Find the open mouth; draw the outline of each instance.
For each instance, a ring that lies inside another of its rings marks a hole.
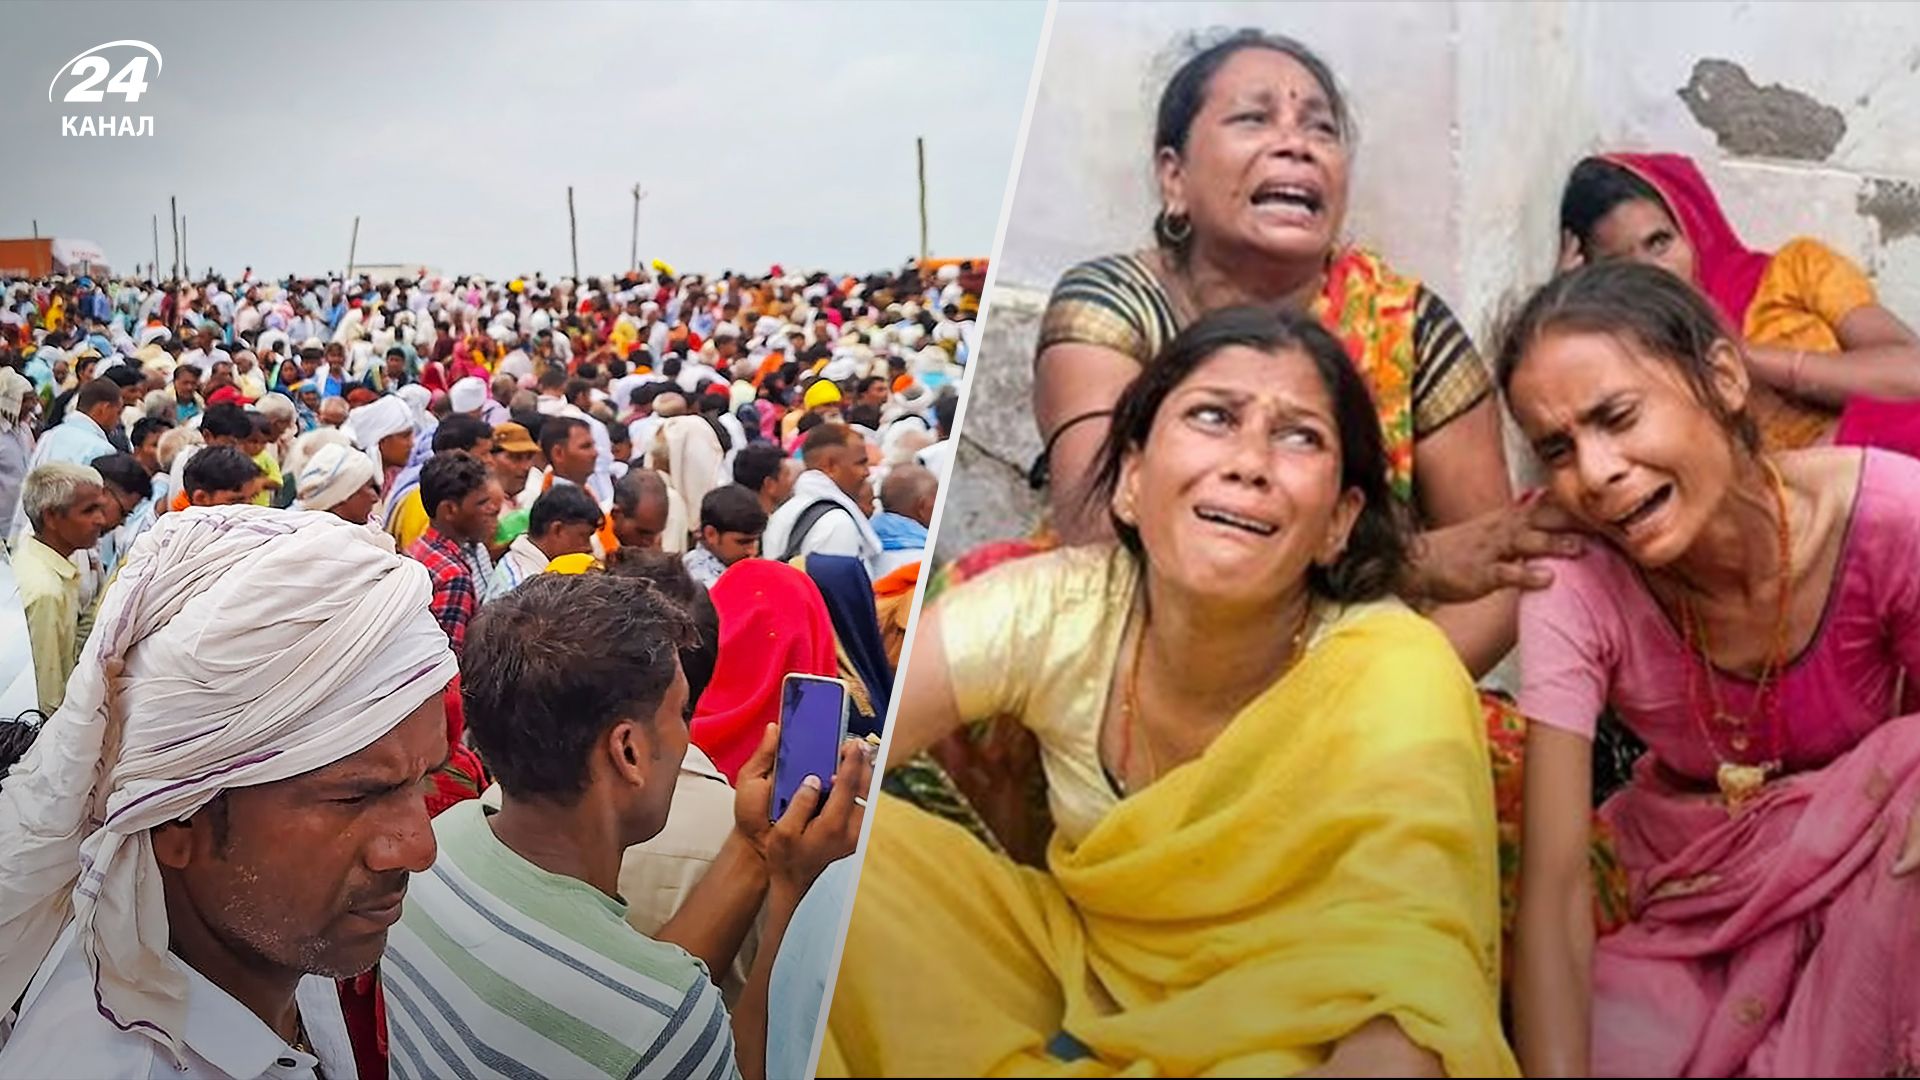
[[[1669,502],[1673,494],[1673,484],[1662,484],[1626,513],[1612,519],[1610,523],[1623,532],[1631,532],[1637,527],[1647,521]]]
[[[1196,508],[1194,512],[1203,521],[1243,531],[1259,537],[1271,537],[1277,533],[1279,527],[1274,524],[1213,507],[1203,506]]]
[[[1324,195],[1315,185],[1292,182],[1269,181],[1256,188],[1250,200],[1255,207],[1277,207],[1291,209],[1308,216],[1317,216],[1324,207]]]

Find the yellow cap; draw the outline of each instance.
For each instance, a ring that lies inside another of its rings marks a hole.
[[[837,403],[843,399],[837,384],[825,379],[821,379],[814,382],[805,393],[803,401],[805,408],[810,410],[825,405]]]

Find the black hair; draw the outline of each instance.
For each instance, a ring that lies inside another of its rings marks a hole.
[[[118,405],[122,400],[122,387],[112,380],[103,377],[91,380],[80,387],[73,401],[73,410],[83,413],[98,406],[108,404]]]
[[[567,444],[570,440],[572,431],[579,429],[586,429],[586,422],[574,417],[553,415],[546,417],[541,425],[538,440],[542,451],[550,460],[554,450]]]
[[[461,678],[465,717],[476,748],[511,797],[545,797],[571,803],[587,789],[589,754],[614,723],[631,719],[652,732],[653,719],[675,680],[679,650],[694,640],[693,623],[684,610],[644,581],[614,574],[541,574],[483,607],[470,625],[464,653],[474,670]]]
[[[141,373],[130,365],[123,363],[107,370],[101,377],[112,381],[123,390],[140,385],[143,380]]]
[[[565,387],[568,381],[568,376],[564,370],[557,367],[550,367],[538,377],[537,385],[541,389],[560,389]]]
[[[863,395],[875,384],[884,384],[888,381],[880,375],[869,375],[858,380],[856,386],[856,394]]]
[[[821,413],[809,411],[802,414],[796,425],[796,432],[804,436],[810,434],[814,430],[828,423],[828,419]]]
[[[459,450],[435,454],[422,466],[419,476],[419,486],[423,506],[430,517],[437,515],[443,503],[452,502],[457,504],[491,481],[491,471],[479,459],[464,451]]]
[[[1342,143],[1351,144],[1356,134],[1353,115],[1331,67],[1305,44],[1291,37],[1248,27],[1230,32],[1205,46],[1197,36],[1188,46],[1197,49],[1171,76],[1162,90],[1157,108],[1153,149],[1156,157],[1165,149],[1183,157],[1195,118],[1204,106],[1214,75],[1237,54],[1248,49],[1265,49],[1286,55],[1304,67],[1325,93]],[[1187,239],[1174,233],[1164,210],[1154,219],[1154,235],[1160,247],[1183,253]]]
[[[614,508],[624,515],[635,514],[644,499],[670,500],[666,479],[654,469],[633,467],[614,484]]]
[[[253,423],[245,409],[237,405],[225,402],[207,407],[201,420],[201,430],[205,436],[244,439],[253,435]]]
[[[1559,276],[1532,294],[1504,324],[1494,367],[1502,393],[1506,394],[1518,368],[1536,343],[1550,334],[1564,332],[1602,333],[1637,346],[1639,350],[1672,364],[1682,375],[1697,401],[1714,416],[1733,442],[1751,454],[1760,451],[1759,428],[1745,409],[1730,410],[1715,391],[1709,354],[1721,342],[1738,349],[1738,337],[1727,329],[1717,309],[1692,285],[1660,267],[1623,260],[1590,264]]]
[[[735,457],[733,475],[737,483],[757,495],[768,479],[778,476],[785,456],[777,445],[769,443],[757,443],[742,449]]]
[[[176,425],[162,417],[145,416],[136,421],[129,436],[129,444],[137,449],[149,435],[157,435],[173,429]]]
[[[878,406],[867,404],[853,406],[847,410],[846,417],[848,423],[854,425],[868,428],[870,430],[877,430],[880,425],[880,411]]]
[[[389,348],[384,355],[384,359],[390,359],[396,356],[400,357],[404,360],[407,355],[406,350],[400,346],[396,345]]]
[[[692,618],[696,639],[680,648],[679,659],[689,687],[688,699],[684,715],[689,721],[695,713],[700,697],[709,683],[717,661],[719,642],[719,619],[707,589],[693,580],[681,557],[659,550],[622,547],[609,554],[606,565],[608,574],[647,581],[661,594],[678,605]]]
[[[472,451],[482,439],[490,440],[492,436],[492,427],[476,416],[464,414],[453,414],[442,419],[436,428],[432,439],[431,448],[434,453],[457,450]]]
[[[189,458],[183,470],[183,487],[190,497],[197,492],[241,491],[261,475],[261,468],[239,448],[231,446],[215,446],[200,448]]]
[[[851,444],[854,436],[850,428],[840,423],[822,422],[807,432],[801,443],[801,458],[812,469],[817,455],[831,449],[845,447]]]
[[[1560,227],[1574,236],[1584,252],[1590,247],[1597,224],[1621,204],[1638,200],[1650,201],[1671,215],[1672,211],[1656,188],[1629,169],[1599,157],[1589,157],[1579,162],[1569,175],[1560,204]]]
[[[933,405],[933,410],[939,434],[944,438],[952,434],[959,403],[958,393],[945,393],[936,399]]]
[[[256,437],[269,437],[274,420],[261,412],[249,412],[252,428],[252,434]]]
[[[124,492],[144,499],[151,494],[151,479],[131,453],[115,453],[96,458],[90,463],[107,484]]]
[[[767,516],[755,492],[735,482],[711,490],[703,497],[700,508],[700,528],[711,526],[723,533],[758,535],[765,530]]]
[[[0,720],[0,780],[4,780],[12,769],[24,758],[36,740],[40,730],[40,724],[23,719]]]
[[[671,380],[677,378],[683,367],[683,361],[679,355],[675,354],[668,357],[661,366],[661,374]]]
[[[1389,594],[1404,564],[1411,534],[1408,512],[1391,491],[1383,435],[1372,397],[1341,344],[1311,315],[1246,306],[1221,309],[1203,316],[1177,335],[1123,392],[1117,401],[1089,499],[1108,506],[1113,527],[1122,544],[1142,562],[1145,554],[1139,531],[1113,513],[1110,506],[1128,456],[1143,451],[1161,406],[1170,394],[1222,350],[1242,346],[1269,355],[1300,352],[1311,362],[1332,403],[1341,463],[1341,488],[1358,490],[1365,500],[1342,554],[1330,567],[1310,566],[1307,577],[1309,588],[1319,596],[1342,603],[1377,599]]]
[[[572,401],[580,395],[588,393],[594,388],[592,382],[585,378],[576,377],[567,380],[564,385],[563,394],[568,401]]]
[[[528,535],[534,537],[544,536],[555,524],[584,524],[596,530],[602,527],[604,514],[596,500],[583,488],[570,484],[557,484],[537,498],[530,509],[528,519]]]

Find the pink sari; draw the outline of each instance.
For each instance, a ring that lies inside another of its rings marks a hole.
[[[1896,878],[1889,872],[1903,845],[1908,817],[1920,801],[1920,714],[1887,722],[1829,766],[1776,781],[1735,817],[1715,800],[1680,791],[1656,775],[1651,757],[1643,758],[1632,783],[1604,807],[1622,861],[1632,868],[1633,921],[1596,944],[1593,966],[1593,1068],[1595,1076],[1909,1076],[1920,1068],[1920,874]]]

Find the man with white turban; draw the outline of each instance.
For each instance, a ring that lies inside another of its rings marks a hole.
[[[374,468],[368,457],[349,446],[338,443],[330,443],[322,446],[307,459],[296,477],[297,502],[295,508],[329,512],[353,524],[365,525],[379,500]]]
[[[429,868],[436,852],[418,785],[448,754],[442,694],[457,664],[428,608],[430,585],[424,569],[394,553],[386,537],[324,515],[234,505],[169,514],[137,542],[104,604],[62,704],[0,790],[0,1002],[25,1001],[0,1056],[0,1076],[313,1077],[316,1065],[332,1080],[358,1075],[333,979],[364,972],[380,958],[412,874]]]
[[[343,428],[375,465],[382,491],[387,490],[393,476],[407,465],[414,446],[414,414],[406,402],[397,396],[388,395],[352,410],[349,414]]]

